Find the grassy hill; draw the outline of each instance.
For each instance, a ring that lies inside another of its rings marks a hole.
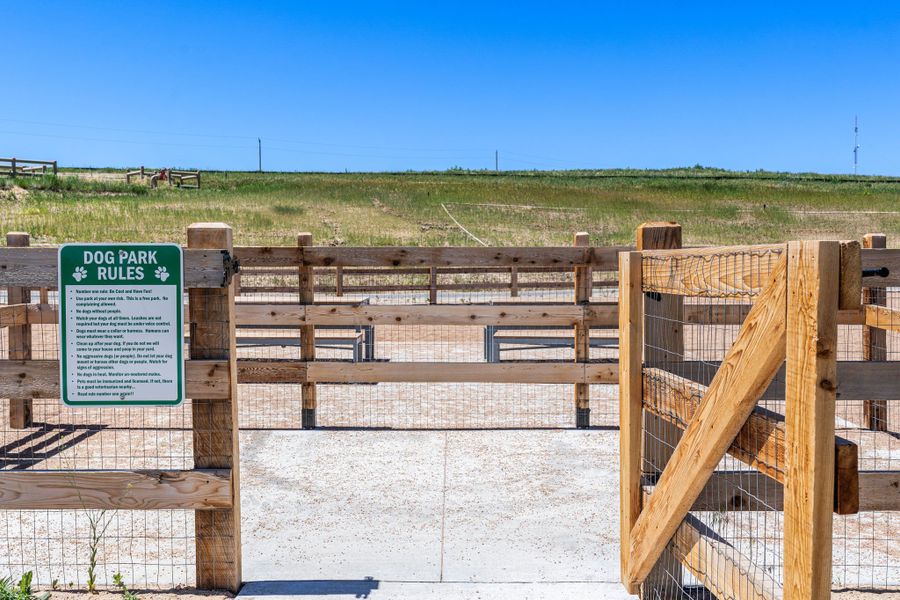
[[[659,171],[616,170],[612,171],[379,173],[203,173],[203,187],[200,191],[127,185],[119,172],[65,170],[58,178],[0,179],[0,229],[31,232],[35,243],[57,243],[67,241],[184,241],[186,225],[196,221],[223,221],[233,226],[238,244],[294,244],[298,231],[312,231],[318,243],[356,245],[475,245],[478,239],[489,245],[570,244],[574,231],[589,231],[595,245],[630,243],[636,226],[646,220],[674,220],[683,224],[686,244],[754,243],[809,238],[857,239],[866,232],[887,232],[892,247],[900,241],[900,179],[761,172],[741,173],[699,168]]]

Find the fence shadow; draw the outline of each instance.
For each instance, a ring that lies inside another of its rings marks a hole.
[[[275,580],[246,582],[243,586],[240,593],[241,596],[320,596],[324,595],[349,596],[356,598],[368,598],[371,592],[379,588],[379,580],[370,577],[357,580]]]

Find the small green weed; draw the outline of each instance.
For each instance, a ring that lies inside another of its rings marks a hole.
[[[27,571],[21,578],[17,584],[14,584],[12,579],[8,578],[0,579],[0,600],[46,600],[51,597],[49,592],[37,596],[33,593],[31,585],[33,576],[33,572]]]

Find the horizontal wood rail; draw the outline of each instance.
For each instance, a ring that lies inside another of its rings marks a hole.
[[[0,364],[0,398],[59,398],[59,362],[55,360],[2,360]],[[208,360],[186,360],[185,365],[185,390],[188,398],[198,398],[215,400],[229,398],[228,361]]]
[[[238,359],[238,382],[243,384],[254,383],[377,383],[396,382],[419,383],[521,383],[526,384],[617,383],[618,377],[617,363],[523,362],[483,363],[425,362],[353,363],[341,361],[309,361],[282,359]]]
[[[46,471],[34,470],[12,471],[0,471],[0,510],[87,509],[159,510],[176,509],[206,510],[232,507],[231,469],[207,469],[182,471],[148,470],[122,471],[116,470]]]
[[[875,305],[865,305],[865,325],[887,331],[900,332],[900,310],[889,308],[885,306]]]
[[[783,484],[785,480],[786,450],[786,434],[784,416],[757,406],[750,415],[728,448],[727,453],[775,481]],[[644,369],[643,382],[644,408],[682,429],[689,423],[696,413],[708,388],[696,382],[659,369]],[[838,514],[852,514],[859,511],[859,482],[857,466],[858,447],[848,440],[835,436],[835,474],[836,490],[834,511]]]
[[[58,283],[57,271],[58,249],[47,247],[0,247],[0,287],[10,286],[55,288]],[[190,249],[184,248],[184,288],[222,288],[225,283],[225,273],[222,250]]]
[[[630,249],[626,247],[506,247],[332,247],[328,246],[266,247],[243,246],[235,248],[235,254],[245,267],[297,266],[320,267],[442,267],[452,266],[483,267],[489,266],[546,267],[572,268],[578,266],[591,266],[598,270],[614,271],[617,267],[618,253]]]

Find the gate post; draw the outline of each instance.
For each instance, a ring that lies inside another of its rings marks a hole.
[[[575,383],[574,389],[576,416],[576,428],[588,428],[590,424],[590,384],[583,382]],[[579,266],[574,268],[574,301],[576,305],[583,305],[589,303],[592,290],[592,271],[590,266]],[[585,363],[590,361],[590,326],[583,320],[574,326],[574,350],[576,363]],[[589,234],[585,232],[577,232],[574,237],[574,246],[579,247],[588,247],[590,243]]]
[[[788,282],[786,328],[786,368],[785,427],[786,431],[784,501],[784,600],[823,600],[831,597],[832,540],[835,454],[834,445],[837,357],[837,321],[840,262],[840,243],[827,242],[792,242],[788,244]]]
[[[674,363],[683,361],[684,352],[683,331],[683,297],[669,294],[660,294],[654,297],[644,296],[643,347],[645,365],[670,370]],[[642,471],[655,478],[664,470],[683,434],[682,430],[670,422],[649,413],[643,415],[643,438],[655,440],[655,443],[645,445]],[[660,598],[665,600],[681,598],[683,585],[680,561],[668,550],[664,551],[644,583],[644,597]],[[636,247],[638,251],[651,250],[680,249],[682,245],[682,226],[673,222],[648,222],[640,225],[636,233]]]
[[[30,360],[32,356],[32,333],[30,324],[22,324],[8,327],[8,359],[13,360]],[[10,398],[9,412],[10,428],[15,429],[23,429],[33,426],[33,406],[31,398]],[[31,303],[31,289],[26,287],[8,287],[8,305]],[[28,247],[30,243],[30,234],[21,232],[8,232],[6,238],[8,247]]]
[[[197,587],[201,589],[225,589],[235,592],[240,590],[242,578],[241,554],[238,416],[234,289],[232,282],[225,288],[189,289],[190,359],[215,359],[228,361],[229,389],[228,399],[192,398],[194,469],[229,469],[231,474],[232,508],[195,511],[196,561]],[[232,229],[223,223],[197,223],[189,226],[187,236],[189,248],[221,250],[233,253]]]
[[[303,247],[312,245],[313,238],[311,233],[306,232],[298,234],[297,242],[300,252],[301,263],[298,270],[299,282],[299,304],[308,305],[314,303],[315,281],[314,268],[302,265]],[[301,417],[301,424],[303,429],[311,429],[316,427],[317,390],[315,382],[303,382],[301,386],[302,412]],[[314,361],[316,356],[315,337],[315,325],[301,325],[300,330],[300,346],[301,360],[308,361]]]
[[[887,330],[863,325],[863,360],[870,361],[887,361]],[[875,431],[887,431],[888,415],[888,402],[883,400],[868,400],[863,403],[863,413],[864,428]],[[883,306],[887,304],[886,287],[868,287],[863,289],[863,304],[879,305]],[[870,249],[886,249],[886,234],[866,234],[863,238],[862,247]]]

